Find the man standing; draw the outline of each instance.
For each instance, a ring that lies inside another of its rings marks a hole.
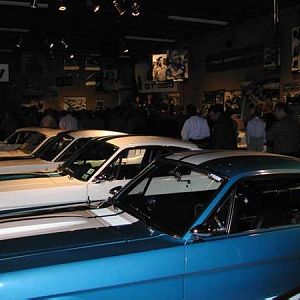
[[[293,119],[289,114],[288,109],[285,103],[280,102],[275,105],[274,110],[274,114],[277,120],[273,124],[267,131],[266,135],[268,150],[274,153],[292,156],[299,156],[300,129],[299,124],[297,120]]]
[[[45,114],[40,123],[41,128],[42,127],[45,127],[55,129],[57,128],[57,122],[53,115],[52,110],[53,109],[49,108],[45,110]]]
[[[212,122],[213,122],[213,126],[211,134],[211,149],[226,149],[230,150],[237,149],[237,127],[235,124],[233,119],[227,114],[224,111],[223,105],[218,104],[210,108],[209,116]]]
[[[246,129],[246,134],[247,150],[258,151],[263,151],[264,147],[264,143],[266,142],[265,134],[266,126],[265,122],[260,118],[261,114],[260,110],[256,108],[254,108],[253,117],[252,119],[248,121]]]
[[[181,136],[183,140],[190,141],[194,143],[200,147],[207,147],[207,144],[210,133],[209,127],[206,119],[197,115],[197,112],[195,106],[191,104],[190,104],[188,105],[187,106],[187,114],[189,117],[185,122],[182,128],[181,132]]]

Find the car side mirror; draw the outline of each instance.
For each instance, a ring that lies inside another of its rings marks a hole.
[[[117,186],[115,187],[114,187],[111,189],[109,191],[110,194],[115,195],[116,194],[121,190],[122,186]]]
[[[226,233],[226,229],[221,223],[216,215],[215,214],[212,224],[210,222],[202,224],[197,225],[191,229],[190,233],[191,232],[193,236],[193,240],[197,240],[205,238],[212,236],[219,235]]]
[[[205,224],[201,224],[197,225],[190,230],[191,234],[192,232],[192,237],[194,241],[197,241],[214,235],[214,233],[212,230],[211,225],[210,225],[206,223]]]

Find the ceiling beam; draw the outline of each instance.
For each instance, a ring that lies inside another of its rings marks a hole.
[[[30,7],[31,2],[15,1],[3,1],[1,0],[0,3],[0,5],[13,6],[26,7]],[[49,6],[48,4],[40,3],[38,3],[37,6],[39,8],[48,8]]]
[[[188,22],[202,23],[206,24],[217,25],[225,26],[228,25],[229,22],[225,21],[214,20],[210,19],[196,18],[189,17],[177,16],[169,15],[166,17],[170,20],[174,20]]]

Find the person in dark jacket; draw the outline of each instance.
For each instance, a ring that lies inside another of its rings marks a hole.
[[[229,115],[225,113],[222,105],[218,104],[210,108],[209,116],[213,124],[211,131],[211,137],[210,144],[212,149],[226,149],[230,150],[237,149],[237,126]]]

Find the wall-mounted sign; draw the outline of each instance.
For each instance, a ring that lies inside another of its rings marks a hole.
[[[205,66],[206,72],[213,72],[233,69],[236,68],[242,68],[250,65],[263,64],[264,50],[261,45],[255,45],[253,46],[237,49],[226,51],[220,53],[210,54],[206,55]]]
[[[0,64],[0,82],[8,82],[9,80],[9,65],[7,64]]]

